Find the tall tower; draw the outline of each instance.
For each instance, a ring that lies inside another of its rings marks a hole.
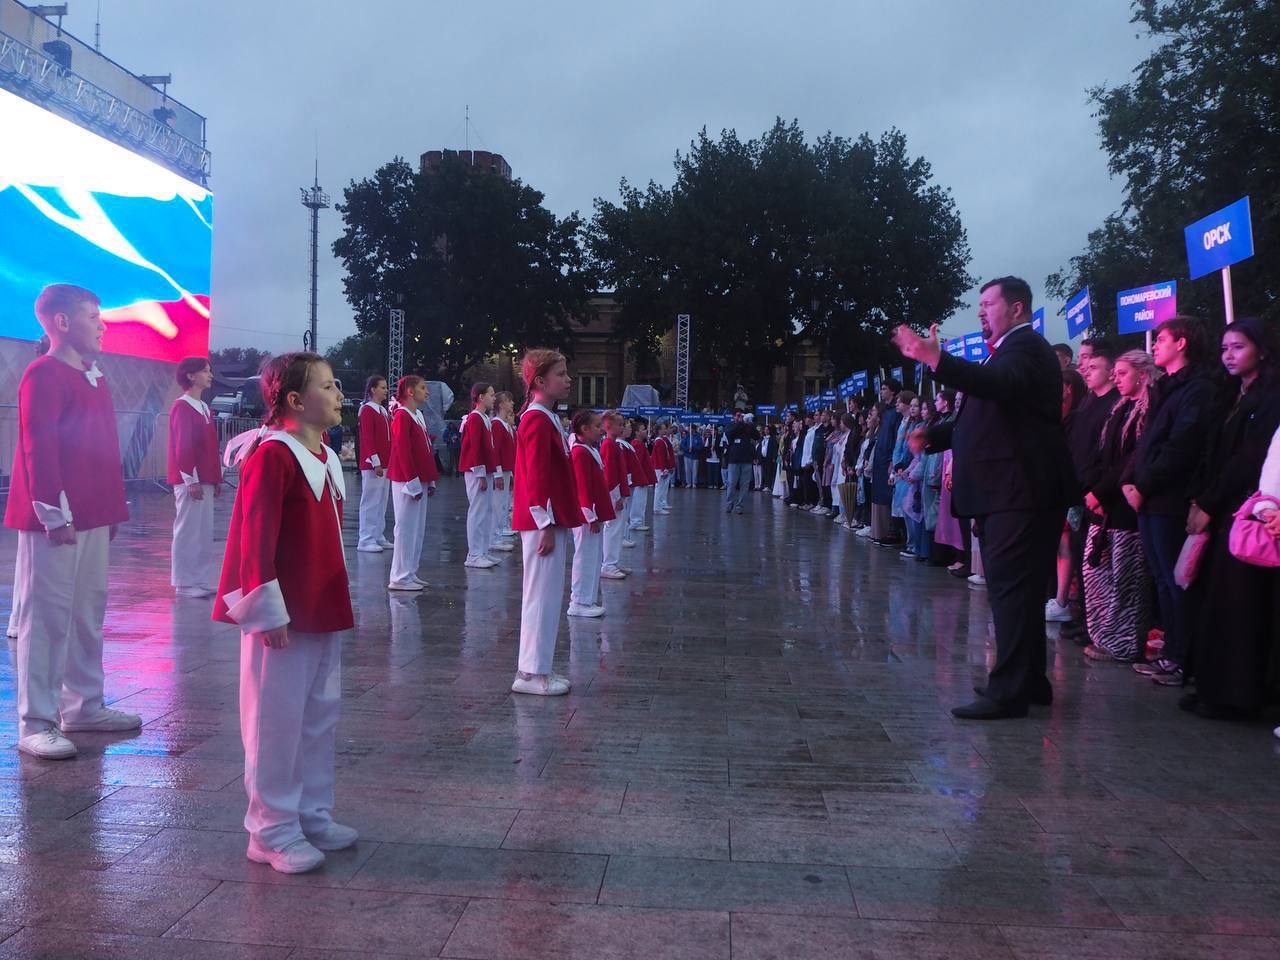
[[[300,188],[302,205],[311,211],[310,278],[310,308],[309,331],[303,346],[309,350],[318,352],[317,335],[318,265],[318,211],[330,207],[330,199],[328,194],[324,192],[318,183],[318,157],[312,188]]]

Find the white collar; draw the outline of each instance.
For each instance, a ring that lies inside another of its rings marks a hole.
[[[96,360],[94,360],[88,369],[83,371],[86,378],[91,386],[95,388],[98,386],[97,381],[106,375],[98,367]]]
[[[1008,330],[999,338],[993,343],[989,345],[989,350],[994,353],[1005,341],[1010,335],[1024,327],[1030,326],[1030,321],[1026,321],[1016,325]]]
[[[327,456],[323,463],[295,437],[285,431],[273,430],[268,432],[261,438],[263,442],[274,441],[282,443],[292,452],[301,469],[317,501],[321,499],[327,480],[337,499],[345,499],[345,483],[341,466],[337,456],[331,448],[322,443]]]
[[[208,407],[200,400],[195,399],[185,392],[180,394],[180,398],[185,401],[204,417],[206,420],[209,419],[209,414]]]
[[[364,406],[372,407],[385,417],[389,417],[390,415],[387,409],[382,405],[370,400],[364,401]]]
[[[596,448],[588,444],[583,443],[575,437],[572,444],[573,447],[580,447],[588,450],[589,452],[600,466],[603,470],[603,465],[601,456]]]
[[[528,410],[538,410],[545,414],[555,427],[557,432],[561,437],[565,453],[568,454],[571,448],[569,438],[566,434],[558,416],[551,410],[537,401],[533,401],[528,405]]]

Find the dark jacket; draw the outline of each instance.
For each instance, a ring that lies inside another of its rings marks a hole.
[[[1232,404],[1220,429],[1211,431],[1206,455],[1193,487],[1195,501],[1216,524],[1229,521],[1230,516],[1257,489],[1262,467],[1272,438],[1280,424],[1280,383],[1259,381],[1244,395],[1231,398]],[[1231,391],[1239,388],[1233,380]]]
[[[888,482],[888,478],[897,432],[901,422],[901,414],[892,406],[888,406],[883,409],[881,422],[877,432],[872,462],[871,491],[871,503],[879,505],[890,505],[892,501],[893,489]]]
[[[1101,397],[1090,394],[1087,402],[1069,415],[1064,425],[1073,462],[1083,489],[1088,491],[1091,481],[1086,478],[1086,472],[1095,461],[1104,426],[1121,398],[1117,390],[1113,389]]]
[[[1127,482],[1132,482],[1144,497],[1143,514],[1186,516],[1189,507],[1190,485],[1200,466],[1217,406],[1215,382],[1206,370],[1198,367],[1188,367],[1157,382],[1147,425],[1138,447]]]
[[[727,451],[724,459],[727,464],[751,464],[757,457],[757,449],[759,442],[759,436],[753,425],[744,421],[740,423],[734,423],[728,427],[725,435],[727,442]]]
[[[1062,387],[1060,364],[1050,344],[1027,324],[1009,333],[1000,347],[983,365],[966,361],[942,353],[933,379],[965,393],[954,420],[929,430],[929,449],[934,452],[950,448],[953,452],[952,510],[957,516],[974,517],[1009,511],[1064,509],[1080,501],[1079,487],[1061,421]]]
[[[1111,415],[1104,423],[1092,457],[1079,477],[1085,492],[1092,492],[1098,501],[1105,518],[1106,529],[1138,530],[1137,515],[1123,495],[1122,489],[1129,466],[1136,453],[1139,441],[1136,427],[1132,426],[1126,433],[1124,426],[1133,408],[1133,401],[1123,401],[1113,406]]]

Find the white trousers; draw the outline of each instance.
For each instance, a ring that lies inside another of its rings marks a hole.
[[[603,528],[602,539],[602,567],[606,569],[618,569],[621,557],[622,542],[626,521],[625,511],[618,511],[617,515],[614,520],[606,521]]]
[[[753,465],[753,488],[757,490],[763,488],[763,465],[757,463]]]
[[[77,532],[74,545],[54,545],[43,532],[19,531],[17,569],[22,579],[15,584],[19,606],[17,652],[19,737],[25,737],[65,722],[91,719],[103,710],[103,621],[105,615],[110,534],[108,526]]]
[[[592,533],[588,523],[573,529],[574,548],[570,602],[585,606],[594,606],[602,602],[600,573],[604,554],[604,532]]]
[[[217,589],[219,577],[218,559],[214,542],[214,485],[200,484],[204,499],[196,500],[185,485],[180,484],[173,487],[176,507],[171,554],[171,585],[176,588],[194,588]]]
[[[411,583],[415,581],[419,569],[424,542],[427,513],[427,496],[425,490],[419,499],[415,500],[404,491],[406,483],[394,482],[390,485],[395,522],[392,561],[389,577],[390,582]]]
[[[650,487],[634,487],[629,510],[629,528],[634,530],[644,525],[646,516]]]
[[[511,526],[513,501],[513,473],[504,471],[503,475],[505,490],[496,492],[496,499],[497,503],[494,520],[494,542],[512,535],[513,531]]]
[[[492,478],[488,478],[488,489],[482,491],[479,484],[483,478],[468,471],[465,475],[465,486],[469,504],[467,516],[467,524],[468,560],[475,560],[487,555],[492,543]]]
[[[368,547],[381,544],[385,539],[385,515],[391,487],[391,482],[386,476],[378,477],[374,470],[361,470],[361,496],[359,510],[359,547]]]
[[[525,674],[546,675],[551,673],[557,636],[561,619],[569,538],[565,527],[553,527],[555,534],[555,547],[548,556],[539,556],[536,550],[541,531],[520,531],[523,557],[523,578],[518,669]]]
[[[16,640],[18,635],[18,625],[20,613],[20,595],[19,586],[24,575],[22,568],[22,551],[17,551],[15,558],[14,579],[11,594],[11,611],[6,633],[9,644],[12,665],[16,668],[17,658]]]
[[[655,509],[665,510],[670,509],[670,494],[673,472],[669,470],[667,471],[659,472],[654,503]]]
[[[289,645],[281,649],[268,648],[257,638],[242,633],[240,680],[240,723],[245,756],[245,786],[249,801],[244,823],[249,834],[267,848],[280,849],[310,833],[322,832],[332,819],[336,732],[341,699],[341,634],[289,632]]]

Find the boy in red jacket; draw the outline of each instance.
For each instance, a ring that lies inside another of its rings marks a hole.
[[[615,411],[607,411],[603,416],[603,423],[606,435],[601,445],[601,454],[607,489],[614,509],[615,518],[605,523],[601,577],[605,579],[618,580],[625,579],[626,571],[619,565],[626,524],[625,505],[631,491],[628,475],[628,460],[625,451],[630,449],[622,438],[624,418]]]
[[[204,357],[186,357],[177,366],[175,377],[183,391],[172,405],[169,420],[167,481],[173,486],[176,508],[171,551],[171,584],[178,596],[200,598],[214,596],[218,575],[218,559],[214,541],[214,499],[221,493],[221,465],[217,428],[208,407],[201,398],[203,392],[212,386],[213,376],[209,359]]]
[[[656,474],[656,487],[654,503],[654,514],[667,514],[671,512],[669,497],[675,466],[675,449],[668,437],[668,433],[671,428],[670,424],[658,424],[657,435],[653,445],[652,456],[652,464]]]
[[[18,440],[4,525],[18,531],[18,568],[23,576],[14,586],[18,597],[17,682],[20,751],[46,760],[75,757],[76,747],[63,733],[75,731],[128,731],[141,727],[141,717],[104,707],[102,658],[109,544],[119,524],[128,518],[115,414],[110,389],[97,363],[105,330],[95,293],[68,283],[46,286],[35,303],[36,316],[51,340],[51,350],[28,365],[20,383]]]
[[[511,527],[511,517],[513,501],[513,482],[516,448],[516,434],[514,425],[514,404],[512,395],[504,390],[495,396],[495,411],[490,424],[494,444],[495,458],[505,489],[497,491],[495,498],[496,506],[493,524],[494,530],[493,548],[506,552],[513,551],[514,547],[506,538],[514,536],[515,532]]]
[[[469,505],[467,517],[468,554],[464,565],[471,568],[485,569],[497,566],[498,560],[492,555],[494,500],[490,486],[491,477],[495,488],[502,489],[502,479],[496,476],[497,464],[493,445],[489,414],[492,408],[495,394],[492,385],[478,380],[471,388],[473,410],[462,420],[459,468],[463,473]]]
[[[361,496],[359,510],[359,535],[357,548],[359,552],[380,553],[393,544],[385,536],[386,508],[390,493],[390,480],[387,475],[391,453],[391,415],[386,406],[389,389],[387,379],[379,374],[368,377],[365,388],[365,398],[358,415],[361,485]]]
[[[575,545],[568,616],[596,618],[604,615],[600,583],[603,558],[603,524],[616,518],[605,477],[602,458],[597,449],[603,430],[600,416],[590,410],[581,410],[573,418],[572,423],[575,439],[571,452],[579,500],[585,523],[573,530]]]
[[[649,494],[657,480],[647,446],[647,422],[643,420],[635,420],[633,427],[633,436],[630,441],[636,460],[635,469],[637,473],[629,522],[629,529],[640,532],[646,532],[651,529],[645,521]]]

